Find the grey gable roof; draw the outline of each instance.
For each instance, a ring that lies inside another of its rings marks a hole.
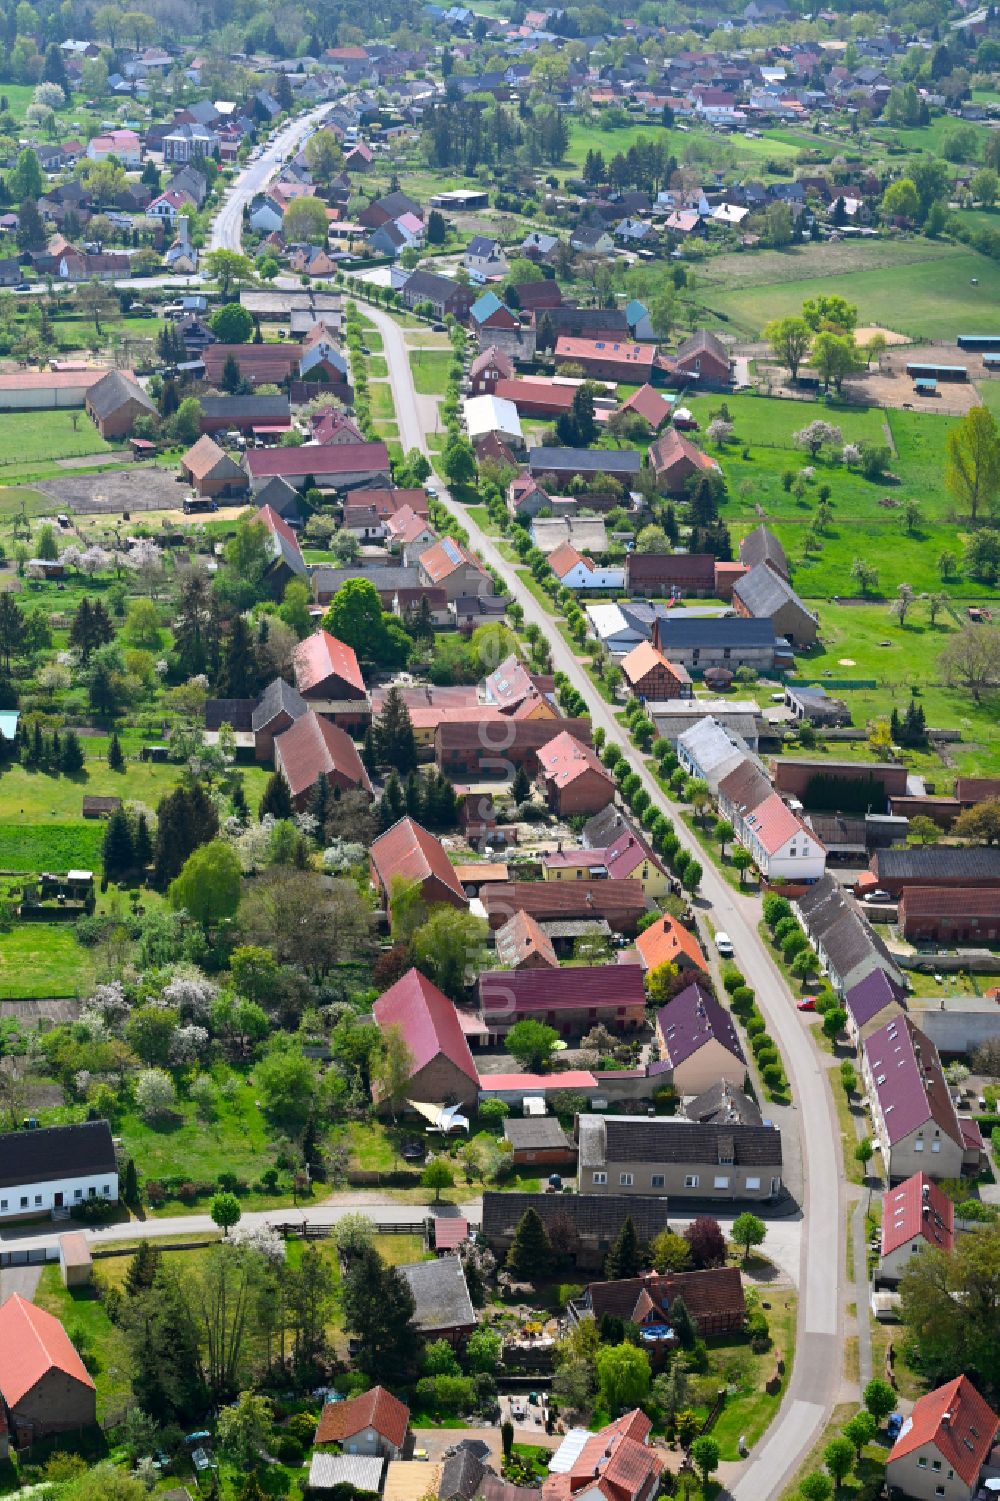
[[[230,420],[237,416],[242,419],[253,418],[261,422],[289,418],[290,406],[286,395],[206,395],[200,399],[204,418]]]
[[[765,525],[761,524],[741,540],[739,549],[740,560],[751,569],[759,563],[767,563],[786,577],[788,573],[787,557],[779,541]]]
[[[122,371],[110,371],[89,389],[87,400],[89,407],[101,421],[132,399],[136,400],[151,414],[156,412],[156,406],[141,387]]]
[[[641,456],[636,450],[593,450],[542,446],[529,450],[529,465],[534,470],[544,472],[548,467],[558,472],[573,467],[586,472],[614,474],[638,474],[641,467]]]
[[[295,721],[308,711],[308,705],[295,688],[280,676],[269,683],[252,711],[251,726],[255,732],[260,730],[273,721],[278,714],[286,711]]]
[[[771,618],[787,605],[792,605],[814,622],[817,617],[810,612],[785,578],[764,562],[753,566],[747,574],[737,580],[733,586],[733,593],[751,612],[755,618]]]
[[[936,847],[922,847],[879,850],[876,855],[876,873],[879,880],[888,879],[895,881],[910,879],[933,880],[967,880],[971,885],[980,880],[1000,880],[1000,848],[986,846],[965,848],[944,846]]]
[[[772,647],[778,638],[770,621],[766,619],[735,617],[678,619],[665,615],[658,618],[658,630],[661,649],[669,656],[669,648]]]
[[[504,1193],[486,1190],[483,1195],[483,1232],[487,1239],[505,1239],[513,1234],[526,1211],[533,1207],[546,1225],[563,1216],[568,1216],[581,1236],[609,1240],[618,1234],[627,1218],[631,1218],[639,1240],[646,1243],[668,1227],[667,1200],[661,1197],[637,1195],[596,1195],[574,1194],[552,1195],[517,1192]]]
[[[109,1122],[103,1120],[79,1124],[0,1134],[0,1188],[85,1176],[117,1173],[115,1152]]]
[[[414,1322],[418,1328],[429,1332],[475,1325],[476,1320],[461,1261],[457,1256],[445,1256],[432,1261],[400,1266],[399,1270],[409,1284],[416,1303]]]
[[[719,1125],[678,1120],[610,1117],[603,1120],[606,1131],[606,1159],[608,1163],[650,1162],[691,1163],[719,1163],[731,1148],[733,1164],[741,1166],[780,1166],[782,1162],[781,1132],[769,1127],[732,1124]]]
[[[487,1466],[473,1453],[466,1449],[460,1449],[457,1453],[447,1456],[443,1467],[438,1491],[439,1501],[470,1501],[476,1495],[487,1472]]]

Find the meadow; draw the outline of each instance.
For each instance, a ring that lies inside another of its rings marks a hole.
[[[832,272],[828,269],[808,269],[808,262],[802,259],[800,279],[777,279],[770,283],[759,283],[759,268],[753,269],[754,283],[733,291],[722,290],[723,281],[709,286],[712,271],[707,267],[701,274],[700,291],[718,317],[749,333],[758,333],[771,319],[799,312],[803,301],[820,293],[835,292],[858,306],[860,324],[877,323],[915,339],[953,341],[957,334],[989,326],[1000,297],[1000,265],[972,251],[958,248],[909,261],[890,252],[891,241],[872,246],[887,253],[878,268]]]
[[[83,411],[52,410],[5,414],[0,422],[0,469],[13,466],[24,468],[30,464],[79,455],[112,452],[112,445],[103,438]]]
[[[453,359],[451,351],[441,350],[414,349],[410,351],[409,357],[417,393],[424,395],[443,396],[447,388],[448,371]]]
[[[95,970],[90,952],[78,945],[72,923],[21,923],[0,935],[0,1000],[12,1000],[86,996],[95,979]]]

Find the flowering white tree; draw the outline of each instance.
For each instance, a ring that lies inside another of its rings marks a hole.
[[[832,447],[839,446],[842,442],[842,429],[818,418],[794,434],[794,441],[798,446],[807,450],[815,460],[818,456],[824,444]]]
[[[62,567],[69,569],[79,570],[82,555],[79,547],[72,543],[60,553],[58,561]]]
[[[45,81],[40,83],[35,87],[33,95],[33,103],[42,106],[45,113],[60,109],[65,105],[66,101],[64,90],[58,83]]]
[[[114,563],[114,554],[102,547],[96,544],[89,547],[80,555],[79,566],[82,572],[89,577],[109,571]]]
[[[151,597],[155,598],[157,586],[162,579],[163,571],[163,555],[161,549],[149,539],[140,539],[129,549],[124,558],[125,565],[135,573],[150,593]]]
[[[336,839],[323,853],[322,860],[324,869],[330,873],[341,873],[360,863],[364,859],[365,851],[363,844]]]
[[[156,1121],[172,1111],[176,1101],[174,1085],[170,1077],[163,1070],[154,1068],[141,1071],[136,1085],[135,1096],[136,1104],[143,1118],[148,1123]]]
[[[257,1252],[273,1264],[281,1264],[285,1259],[285,1243],[278,1232],[268,1225],[252,1225],[242,1224],[233,1227],[229,1236],[230,1242]]]
[[[707,431],[708,439],[721,448],[733,437],[735,430],[735,425],[723,418],[715,418],[708,424]]]
[[[218,988],[198,971],[187,973],[178,973],[162,990],[160,1000],[169,1007],[176,1009],[181,1019],[202,1024],[209,1020],[211,1007],[218,995]]]
[[[856,444],[850,443],[844,445],[841,456],[843,462],[846,467],[850,468],[860,463],[862,456],[860,446]]]
[[[188,1024],[178,1028],[171,1039],[169,1051],[171,1063],[176,1066],[188,1065],[200,1060],[206,1053],[209,1043],[209,1034],[207,1028],[194,1024]]]
[[[91,1011],[99,1017],[103,1025],[111,1031],[121,1029],[131,1012],[131,1005],[126,997],[123,985],[119,980],[107,983],[98,985],[87,1003],[86,1010]]]

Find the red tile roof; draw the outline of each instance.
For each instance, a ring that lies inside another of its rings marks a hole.
[[[293,662],[297,688],[303,695],[313,690],[331,676],[337,676],[363,696],[365,692],[365,685],[354,650],[322,628],[299,643],[294,652]]]
[[[718,470],[719,466],[716,461],[706,454],[692,442],[672,427],[650,447],[649,460],[658,473],[669,468],[682,459],[686,459],[696,468],[705,472],[712,472]]]
[[[928,1443],[934,1444],[945,1462],[959,1474],[967,1486],[974,1486],[994,1440],[1000,1420],[966,1376],[962,1375],[951,1382],[919,1398],[916,1402],[887,1460],[887,1467]]]
[[[588,771],[594,772],[604,777],[609,783],[613,780],[603,766],[596,752],[590,747],[583,745],[567,732],[563,731],[536,752],[543,776],[557,787],[562,788],[572,784],[579,776]]]
[[[882,1257],[887,1256],[920,1235],[933,1247],[950,1252],[954,1242],[954,1205],[952,1200],[934,1183],[922,1173],[917,1173],[883,1196],[882,1215]]]
[[[447,578],[464,564],[470,565],[482,573],[482,566],[469,550],[462,544],[449,537],[445,537],[420,556],[420,567],[432,583],[436,584]]]
[[[669,418],[671,411],[670,405],[659,392],[647,383],[629,397],[623,404],[623,410],[634,412],[644,418],[655,431]]]
[[[627,681],[633,685],[639,682],[650,672],[658,668],[663,668],[675,677],[679,684],[690,683],[690,677],[686,668],[682,665],[672,663],[650,642],[642,642],[626,655],[621,663],[621,669]]]
[[[436,1057],[443,1055],[458,1069],[477,1084],[479,1076],[454,1004],[421,972],[412,968],[377,1000],[373,1009],[376,1022],[383,1031],[391,1026],[398,1026],[412,1055],[414,1075],[425,1067]]]
[[[340,1442],[370,1428],[399,1448],[403,1447],[409,1422],[409,1408],[381,1386],[377,1386],[365,1394],[342,1402],[328,1403],[324,1406],[314,1440],[316,1444]]]
[[[227,359],[231,356],[235,359],[244,377],[258,383],[280,383],[297,369],[303,352],[301,343],[274,343],[255,345],[237,345],[217,343],[206,347],[202,354],[206,381],[213,386],[220,383]]]
[[[371,793],[371,784],[354,742],[345,731],[310,710],[274,740],[275,763],[280,765],[293,797],[297,797],[315,785],[322,776],[339,775],[353,785]]]
[[[586,1008],[645,1007],[645,997],[642,967],[638,964],[583,966],[561,969],[523,969],[515,971],[486,971],[479,976],[479,995],[484,1018],[489,1015],[495,1018],[529,1016],[542,1012]]]
[[[452,890],[461,906],[467,906],[466,896],[440,841],[422,827],[412,817],[404,817],[372,843],[370,854],[371,861],[385,890],[390,892],[392,879],[398,875],[408,880],[424,881],[433,876]]]
[[[782,800],[779,794],[773,793],[747,816],[746,823],[768,854],[775,854],[790,840],[801,832],[816,843],[820,843],[816,834],[805,826],[802,821]]]
[[[652,1424],[637,1408],[588,1438],[569,1472],[550,1475],[542,1485],[543,1501],[564,1501],[584,1491],[599,1490],[608,1501],[633,1501],[641,1495],[652,1495],[664,1466],[662,1459],[646,1443]]]
[[[251,477],[302,476],[313,474],[319,478],[331,475],[356,473],[365,475],[389,472],[389,455],[383,442],[308,444],[289,448],[275,447],[252,449],[245,454],[246,467]]]
[[[558,960],[551,940],[534,917],[520,909],[497,932],[495,941],[498,959],[508,968],[520,967],[531,957],[540,957],[549,968],[558,968]]]
[[[587,562],[581,553],[568,542],[561,542],[549,556],[548,560],[550,568],[557,578],[562,580],[578,565]]]
[[[651,370],[656,351],[653,345],[642,345],[626,340],[593,339],[560,335],[557,339],[555,350],[555,361],[587,360],[625,364],[635,367],[638,372]]]
[[[429,499],[426,491],[421,487],[387,489],[377,488],[352,490],[347,493],[346,502],[352,505],[374,506],[379,519],[384,520],[407,507],[426,520],[429,509]]]
[[[300,545],[294,531],[288,524],[270,505],[266,504],[258,509],[252,518],[253,522],[260,522],[270,531],[283,537],[299,551]]]
[[[467,1219],[460,1217],[449,1217],[435,1216],[434,1221],[434,1245],[437,1250],[453,1250],[458,1248],[469,1236],[470,1227]]]
[[[647,971],[651,971],[666,963],[677,963],[680,956],[685,956],[696,967],[707,973],[708,967],[694,934],[669,914],[665,914],[638,936],[635,946]]]
[[[0,1306],[0,1394],[8,1408],[13,1408],[51,1371],[58,1371],[90,1389],[95,1385],[61,1323],[56,1318],[15,1293]]]

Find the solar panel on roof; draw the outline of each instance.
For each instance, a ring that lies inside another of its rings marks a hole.
[[[445,539],[442,544],[443,548],[448,558],[452,563],[457,565],[461,560],[461,556],[456,546],[451,539]]]

